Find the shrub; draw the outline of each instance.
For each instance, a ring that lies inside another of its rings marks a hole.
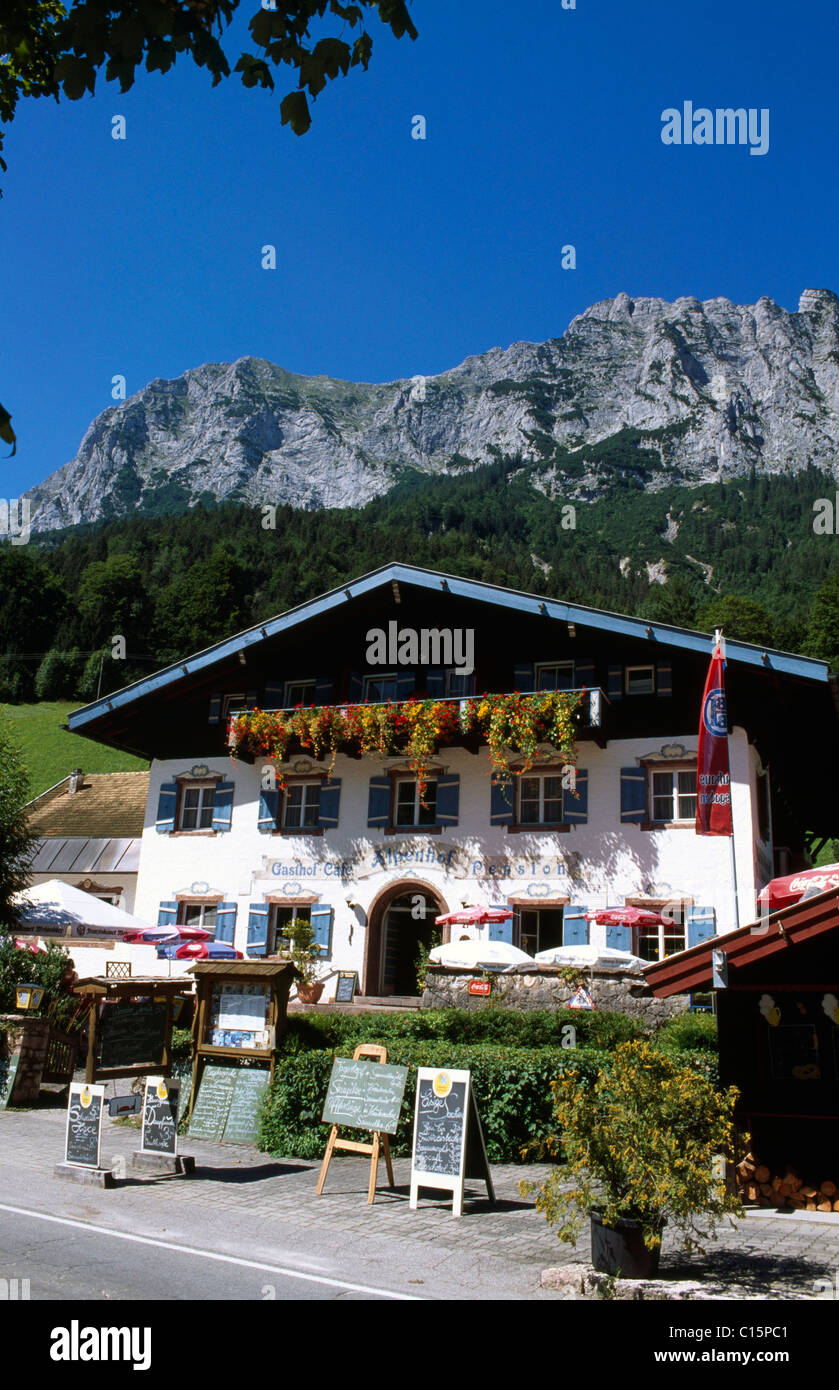
[[[70,994],[64,978],[73,967],[65,947],[50,942],[45,952],[33,952],[15,947],[12,934],[0,931],[0,1012],[13,1012],[16,1007],[16,986],[27,983],[43,986],[46,992],[39,1014],[49,1016],[57,1026],[61,1027],[77,1009],[78,1000]]]
[[[407,1066],[409,1070],[399,1129],[391,1139],[391,1151],[401,1156],[411,1153],[417,1067],[428,1066],[470,1070],[490,1162],[519,1162],[524,1148],[556,1131],[552,1112],[551,1081],[571,1068],[592,1083],[609,1059],[602,1051],[544,1047],[528,1049],[484,1045],[464,1046],[441,1040],[415,1041],[408,1039],[388,1044],[388,1063]],[[333,1059],[325,1049],[281,1055],[263,1111],[259,1147],[285,1157],[321,1158],[329,1131],[321,1120]],[[341,1055],[351,1055],[354,1043],[339,1050]],[[368,1133],[357,1133],[356,1138],[369,1139]],[[348,1129],[342,1137],[354,1137]]]
[[[701,1050],[716,1052],[718,1048],[717,1019],[711,1014],[695,1012],[683,1014],[670,1019],[660,1026],[651,1040],[657,1046],[666,1050],[678,1051]]]
[[[715,1156],[731,1151],[736,1088],[720,1093],[692,1067],[642,1041],[619,1046],[594,1083],[580,1073],[570,1069],[552,1084],[558,1130],[553,1146],[558,1150],[560,1141],[567,1157],[567,1168],[554,1170],[539,1190],[536,1204],[562,1240],[575,1244],[584,1216],[599,1210],[606,1227],[625,1217],[640,1222],[647,1248],[659,1247],[665,1222],[681,1233],[688,1251],[698,1248],[696,1217],[702,1218],[706,1234],[713,1234],[715,1220],[727,1212],[739,1211],[739,1201],[714,1170]],[[581,1103],[580,1085],[589,1091]],[[522,1191],[532,1190],[532,1185],[522,1184]]]
[[[485,1007],[477,1010],[420,1010],[403,1013],[331,1014],[302,1014],[290,1016],[283,1050],[286,1054],[316,1049],[339,1049],[365,1042],[379,1042],[387,1046],[400,1041],[444,1041],[456,1044],[491,1044],[521,1048],[560,1047],[563,1041],[563,1031],[570,1024],[575,1027],[578,1047],[592,1047],[607,1051],[642,1034],[641,1026],[624,1014],[573,1010],[520,1012],[499,1008]]]

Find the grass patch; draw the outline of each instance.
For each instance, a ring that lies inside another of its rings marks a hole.
[[[128,771],[143,771],[149,768],[148,762],[61,729],[71,711],[80,707],[77,702],[45,702],[27,705],[0,705],[0,713],[8,721],[30,779],[30,799],[61,781],[75,768],[81,766],[85,773],[95,774]]]

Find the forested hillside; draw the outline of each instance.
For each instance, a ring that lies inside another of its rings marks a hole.
[[[836,496],[835,479],[812,468],[793,474],[647,492],[632,439],[609,443],[609,487],[591,503],[557,496],[552,458],[531,464],[509,459],[443,478],[411,473],[385,496],[357,509],[302,511],[280,506],[275,513],[237,503],[195,507],[178,515],[145,515],[33,537],[28,546],[0,545],[0,702],[92,698],[106,691],[393,559],[600,607],[708,630],[723,620],[728,636],[820,656],[839,668],[839,535],[814,534],[814,501]],[[126,640],[126,660],[111,660],[111,640],[118,633]]]

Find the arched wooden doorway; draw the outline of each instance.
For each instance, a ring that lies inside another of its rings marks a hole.
[[[418,995],[415,961],[420,942],[429,945],[437,916],[449,912],[448,906],[437,889],[420,880],[404,880],[387,886],[374,901],[368,913],[368,926],[364,970],[364,994],[368,996]],[[448,928],[443,929],[443,940],[449,940]]]

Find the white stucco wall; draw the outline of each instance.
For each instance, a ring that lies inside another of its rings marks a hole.
[[[472,903],[506,904],[508,896],[531,899],[535,908],[546,898],[562,898],[591,907],[619,904],[627,897],[685,897],[716,909],[717,932],[729,931],[735,924],[729,839],[695,836],[692,826],[651,831],[620,823],[620,769],[659,751],[655,739],[611,741],[604,750],[586,742],[578,747],[578,765],[589,773],[589,822],[562,834],[536,830],[515,834],[490,825],[489,764],[484,750],[476,756],[460,748],[442,749],[437,763],[448,772],[461,774],[459,824],[436,835],[406,832],[388,836],[367,828],[368,781],[401,761],[338,757],[333,774],[342,779],[339,826],[320,835],[263,835],[257,830],[260,768],[211,754],[204,761],[207,768],[235,784],[231,832],[212,835],[162,835],[154,830],[160,785],[189,772],[199,759],[159,762],[152,765],[135,906],[136,915],[156,924],[159,904],[185,894],[219,893],[238,904],[235,946],[245,952],[249,906],[264,902],[264,894],[313,894],[334,908],[331,967],[363,972],[367,913],[384,888],[407,879],[424,881],[453,910],[466,898]],[[733,730],[730,749],[741,924],[753,919],[755,906],[756,760],[742,728]],[[682,743],[688,755],[696,752],[696,732],[667,741]],[[605,944],[605,928],[592,927],[592,944]],[[295,758],[292,770],[299,773],[309,760]],[[317,776],[324,764],[309,764]]]

